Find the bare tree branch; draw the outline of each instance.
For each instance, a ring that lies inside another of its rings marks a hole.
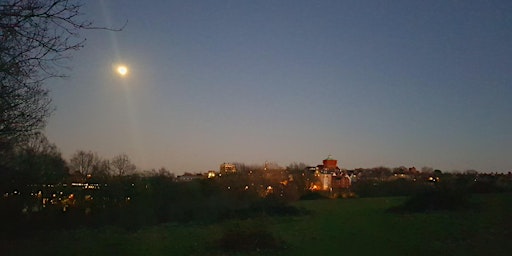
[[[132,164],[129,158],[126,154],[121,154],[114,157],[111,162],[111,170],[115,176],[123,176],[129,174],[130,174],[135,171],[136,167],[134,164]]]
[[[100,29],[118,31],[123,29],[126,23],[120,29],[93,26],[91,21],[84,19],[81,12],[82,4],[81,0],[1,0],[0,5],[0,152],[9,145],[42,129],[45,125],[45,121],[53,111],[47,89],[43,86],[43,82],[49,78],[66,76],[62,72],[62,68],[70,57],[70,53],[83,47],[86,39],[81,36],[81,31],[87,29]]]

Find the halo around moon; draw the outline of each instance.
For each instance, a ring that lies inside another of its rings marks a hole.
[[[116,72],[121,76],[123,77],[127,75],[129,71],[127,67],[124,65],[118,65],[116,68]]]

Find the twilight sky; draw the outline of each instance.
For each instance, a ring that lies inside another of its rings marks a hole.
[[[85,1],[84,13],[98,25],[118,27],[128,21],[126,28],[120,32],[90,30],[83,33],[87,40],[85,48],[73,54],[68,78],[48,81],[56,111],[49,121],[46,131],[48,138],[59,147],[67,159],[77,150],[91,150],[106,158],[125,152],[140,169],[165,167],[176,173],[216,170],[222,162],[262,163],[269,161],[285,166],[292,162],[304,162],[311,165],[319,164],[329,154],[338,159],[340,168],[387,166],[429,166],[445,171],[470,169],[505,172],[512,169],[512,1],[453,1],[449,0],[433,1],[299,1],[222,1],[128,1]],[[122,62],[131,70],[126,77],[119,77],[112,68]]]

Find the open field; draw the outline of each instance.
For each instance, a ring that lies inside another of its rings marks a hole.
[[[232,255],[220,249],[217,242],[226,230],[234,229],[247,230],[266,230],[282,241],[282,248],[276,252],[254,251],[248,255],[322,255],[337,254],[360,255],[509,255],[512,251],[512,194],[488,194],[474,196],[472,200],[475,206],[472,210],[449,212],[438,212],[415,214],[402,214],[390,213],[385,210],[404,202],[404,197],[302,201],[295,203],[296,206],[310,210],[310,214],[298,216],[276,217],[264,216],[249,220],[233,220],[212,224],[168,224],[145,228],[134,232],[130,232],[115,228],[85,229],[48,234],[35,238],[0,242],[2,255],[191,255]]]

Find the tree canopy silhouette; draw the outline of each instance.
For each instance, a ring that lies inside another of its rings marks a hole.
[[[81,48],[84,44],[85,40],[80,33],[83,29],[107,29],[109,28],[93,27],[91,22],[83,18],[81,11],[82,4],[80,0],[2,0],[0,4],[0,153],[10,149],[21,140],[25,139],[43,128],[46,120],[52,111],[51,102],[47,88],[43,87],[43,82],[49,78],[64,76],[62,67],[66,67],[66,60],[70,58],[70,53]]]

